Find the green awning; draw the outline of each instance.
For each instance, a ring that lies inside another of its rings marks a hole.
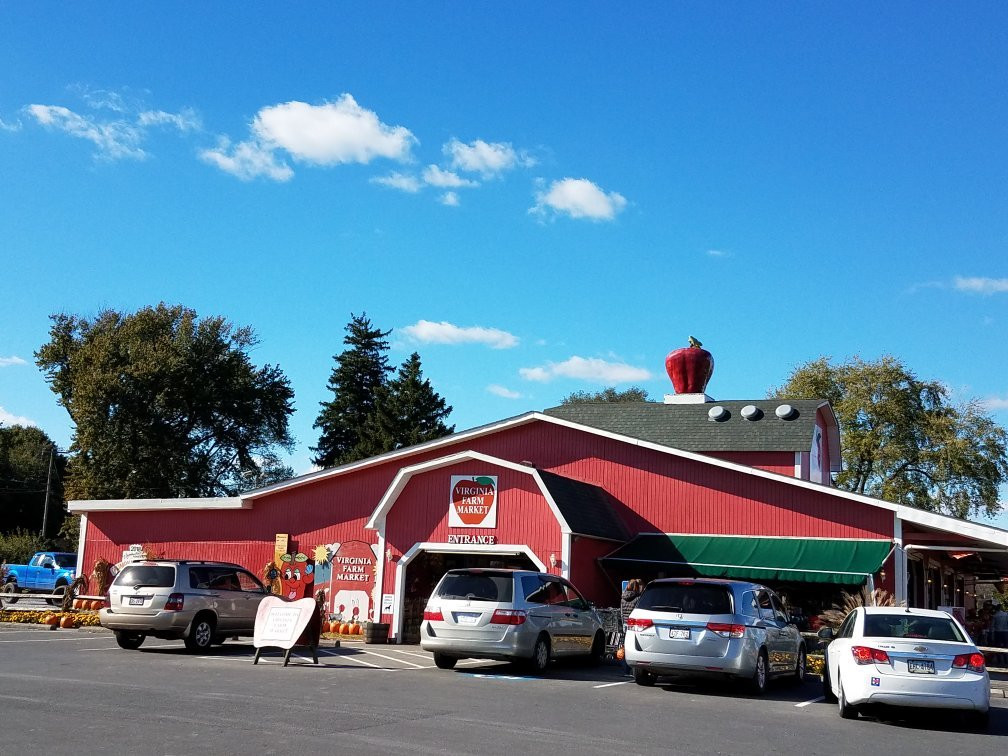
[[[642,534],[600,560],[603,566],[624,571],[629,567],[651,564],[670,574],[763,581],[784,581],[857,585],[865,582],[866,576],[878,572],[893,547],[890,540],[848,540],[817,538],[792,538]]]

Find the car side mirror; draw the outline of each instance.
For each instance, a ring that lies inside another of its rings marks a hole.
[[[832,628],[828,627],[824,627],[819,630],[817,634],[820,639],[827,640],[832,640],[834,637],[834,633]]]

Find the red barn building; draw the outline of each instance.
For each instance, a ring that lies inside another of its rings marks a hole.
[[[316,568],[315,589],[326,588],[331,611],[338,611],[340,590],[356,589],[362,615],[390,623],[393,638],[414,641],[424,603],[435,581],[450,567],[484,565],[533,567],[568,577],[592,602],[614,606],[622,578],[670,575],[712,575],[757,579],[782,588],[794,604],[817,610],[834,598],[838,588],[868,584],[885,588],[912,606],[968,605],[976,577],[1008,575],[1008,532],[836,489],[830,475],[840,469],[840,441],[836,418],[827,402],[800,400],[714,401],[702,394],[657,402],[568,405],[522,415],[343,466],[316,472],[232,498],[157,500],[73,501],[69,510],[82,514],[80,558],[83,575],[98,558],[120,563],[135,543],[166,557],[234,561],[257,573],[273,558],[278,534],[288,535],[299,552],[327,556]]]

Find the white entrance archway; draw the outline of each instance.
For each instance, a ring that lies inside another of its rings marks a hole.
[[[410,562],[422,552],[450,554],[511,555],[524,555],[534,563],[540,571],[548,571],[546,566],[541,560],[528,546],[519,544],[511,545],[505,544],[483,545],[462,545],[431,542],[420,542],[413,545],[396,563],[392,626],[393,638],[396,643],[401,642],[403,631],[403,602],[405,591],[406,569]]]

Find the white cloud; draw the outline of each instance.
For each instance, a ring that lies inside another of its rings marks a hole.
[[[146,157],[145,151],[139,146],[145,135],[144,129],[136,124],[124,119],[109,120],[101,122],[89,116],[81,115],[61,106],[33,104],[26,107],[26,112],[45,127],[62,131],[70,135],[92,142],[97,148],[97,156],[111,160],[124,158],[141,159]]]
[[[371,183],[378,184],[410,193],[415,193],[419,192],[422,186],[419,180],[414,176],[397,172],[391,172],[390,174],[380,177],[374,177],[370,179]]]
[[[708,249],[705,254],[710,257],[719,258],[729,257],[732,255],[730,253],[722,250],[714,249]]]
[[[477,326],[467,327],[460,327],[444,321],[438,323],[425,320],[420,320],[415,324],[405,327],[400,330],[411,338],[423,343],[449,344],[480,343],[495,349],[504,349],[517,346],[520,341],[517,337],[505,331],[493,328],[486,328]]]
[[[498,384],[492,384],[486,387],[487,392],[502,398],[514,400],[523,398],[522,394],[507,388]]]
[[[985,410],[990,411],[1001,411],[1008,410],[1008,398],[996,397],[990,397],[980,401]]]
[[[428,185],[444,188],[473,187],[478,186],[478,182],[466,179],[451,171],[446,171],[435,165],[431,164],[424,170],[423,179]]]
[[[137,120],[138,124],[145,127],[150,126],[166,125],[173,126],[182,132],[192,131],[200,128],[201,124],[199,117],[192,109],[184,109],[178,113],[172,113],[161,110],[146,110],[139,113]]]
[[[5,367],[15,365],[24,365],[28,363],[25,360],[15,355],[8,357],[0,357],[0,367]]]
[[[204,150],[199,153],[200,158],[226,172],[246,181],[261,176],[278,181],[288,181],[293,175],[293,170],[285,163],[278,160],[274,152],[254,142],[241,142],[232,146],[227,138],[221,138],[217,148]]]
[[[466,144],[457,139],[453,139],[443,146],[443,152],[449,157],[451,168],[468,172],[481,174],[486,179],[519,166],[531,166],[535,164],[535,160],[523,152],[517,152],[510,143],[489,143],[482,140],[475,140]]]
[[[548,363],[542,366],[520,369],[519,374],[526,380],[541,382],[547,382],[557,378],[571,378],[590,381],[603,384],[613,384],[649,380],[653,376],[648,370],[618,362],[610,362],[597,358],[585,358],[573,356],[566,361],[559,363]]]
[[[29,418],[15,415],[7,411],[4,407],[0,406],[0,423],[4,426],[12,426],[16,425],[27,426],[36,426],[37,424]]]
[[[988,295],[996,293],[1004,293],[1008,292],[1008,278],[966,277],[956,276],[954,279],[954,288],[958,291],[963,291]]]
[[[439,196],[439,202],[445,206],[454,207],[459,206],[460,202],[458,194],[453,191],[448,191]]]
[[[606,193],[594,183],[586,179],[565,178],[559,181],[554,181],[546,192],[536,192],[536,205],[529,210],[533,214],[546,215],[551,211],[557,214],[565,214],[573,218],[585,218],[593,220],[612,220],[628,203],[623,196],[615,192]]]
[[[411,132],[403,126],[390,126],[381,122],[376,113],[361,107],[350,94],[344,94],[337,101],[316,105],[293,101],[263,108],[254,117],[251,127],[255,139],[267,147],[283,149],[299,161],[319,165],[332,165],[350,163],[366,164],[376,158],[386,158],[400,161],[409,161],[411,148],[417,141]]]
[[[22,124],[18,121],[14,123],[8,123],[1,119],[0,120],[0,131],[16,132],[21,130]]]

